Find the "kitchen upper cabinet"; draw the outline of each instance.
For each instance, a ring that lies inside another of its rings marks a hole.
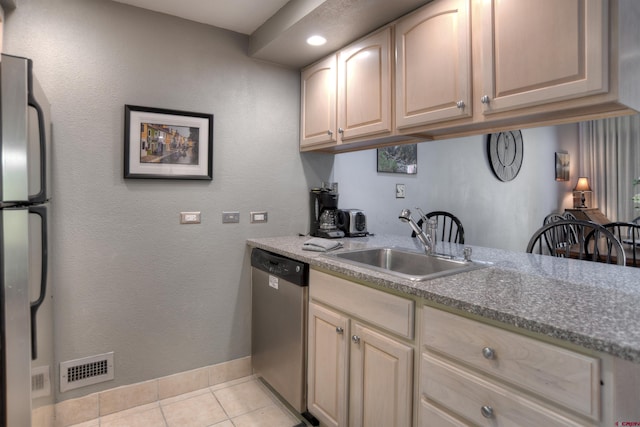
[[[336,119],[337,67],[336,55],[332,55],[301,72],[301,137],[300,144],[301,150],[317,145],[329,146],[337,143]]]
[[[640,109],[640,63],[638,53],[640,2],[636,0],[434,0],[327,59],[306,69],[302,73],[302,125],[301,150],[345,151],[372,148],[398,143],[481,134],[524,127],[545,126],[637,113]]]
[[[378,137],[388,135],[392,132],[391,67],[391,28],[387,27],[343,49],[339,52],[303,70],[301,74],[301,151],[320,149],[345,144],[367,137]]]
[[[357,137],[387,133],[392,131],[391,116],[391,28],[386,28],[340,51],[338,57],[338,130],[342,143]]]
[[[640,109],[640,62],[636,60],[640,28],[636,23],[640,10],[640,2],[625,0],[526,0],[510,1],[488,0],[436,0],[396,22],[396,124],[398,133],[436,139],[536,126],[559,124],[634,113]],[[423,82],[413,75],[414,70],[420,70],[414,74],[427,76]],[[456,111],[456,105],[465,108]]]
[[[469,12],[469,0],[440,0],[432,3],[398,21],[395,26],[396,72],[395,96],[396,102],[396,126],[400,129],[413,126],[466,117],[470,117],[472,113],[471,90],[472,75],[471,58],[471,27]]]
[[[325,425],[335,427],[342,426],[363,427],[412,426],[413,396],[413,367],[414,349],[411,342],[413,338],[414,302],[410,300],[376,290],[330,275],[311,269],[310,276],[310,289],[308,349],[308,410]]]
[[[608,92],[608,2],[601,0],[532,0],[504,1],[492,0],[482,2],[481,25],[477,32],[482,42],[478,71],[482,73],[482,85],[476,95],[480,97],[483,113],[488,115],[493,113]]]

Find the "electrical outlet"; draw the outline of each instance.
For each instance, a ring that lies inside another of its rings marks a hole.
[[[181,212],[180,215],[180,223],[183,224],[200,224],[201,222],[201,213],[199,212]]]
[[[225,223],[239,223],[240,221],[239,214],[240,216],[239,212],[235,211],[226,211],[222,213],[222,222]]]
[[[250,212],[250,223],[266,223],[268,218],[268,215],[266,211],[261,211],[259,212]]]
[[[405,184],[396,184],[396,198],[405,198],[406,192]]]

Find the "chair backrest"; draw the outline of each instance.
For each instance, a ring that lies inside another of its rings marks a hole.
[[[527,252],[560,257],[564,257],[623,265],[627,264],[623,246],[613,233],[602,226],[593,222],[578,220],[559,220],[544,225],[533,234],[527,246]]]
[[[640,224],[633,222],[628,223],[626,222],[613,222],[611,223],[603,224],[603,227],[612,232],[624,246],[630,249],[627,253],[627,265],[640,266]]]
[[[447,242],[464,244],[464,229],[460,220],[454,215],[448,212],[442,211],[431,211],[424,216],[428,219],[436,218],[438,223],[437,234],[438,240]],[[417,223],[422,229],[424,221],[422,218]],[[412,232],[412,237],[416,237],[415,232]]]
[[[543,221],[543,225],[553,222],[565,220],[569,220],[567,219],[573,220],[577,219],[573,214],[569,212],[564,212],[566,213],[552,213],[546,216]]]
[[[640,216],[637,217],[631,221],[633,223],[640,224]]]

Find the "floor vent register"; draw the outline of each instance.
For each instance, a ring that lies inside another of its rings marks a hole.
[[[60,363],[60,391],[62,392],[114,379],[114,373],[113,352],[102,354]]]

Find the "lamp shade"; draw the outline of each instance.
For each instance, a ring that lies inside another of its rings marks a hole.
[[[580,192],[592,192],[592,190],[590,187],[589,181],[587,177],[579,177],[576,185],[573,191]]]

